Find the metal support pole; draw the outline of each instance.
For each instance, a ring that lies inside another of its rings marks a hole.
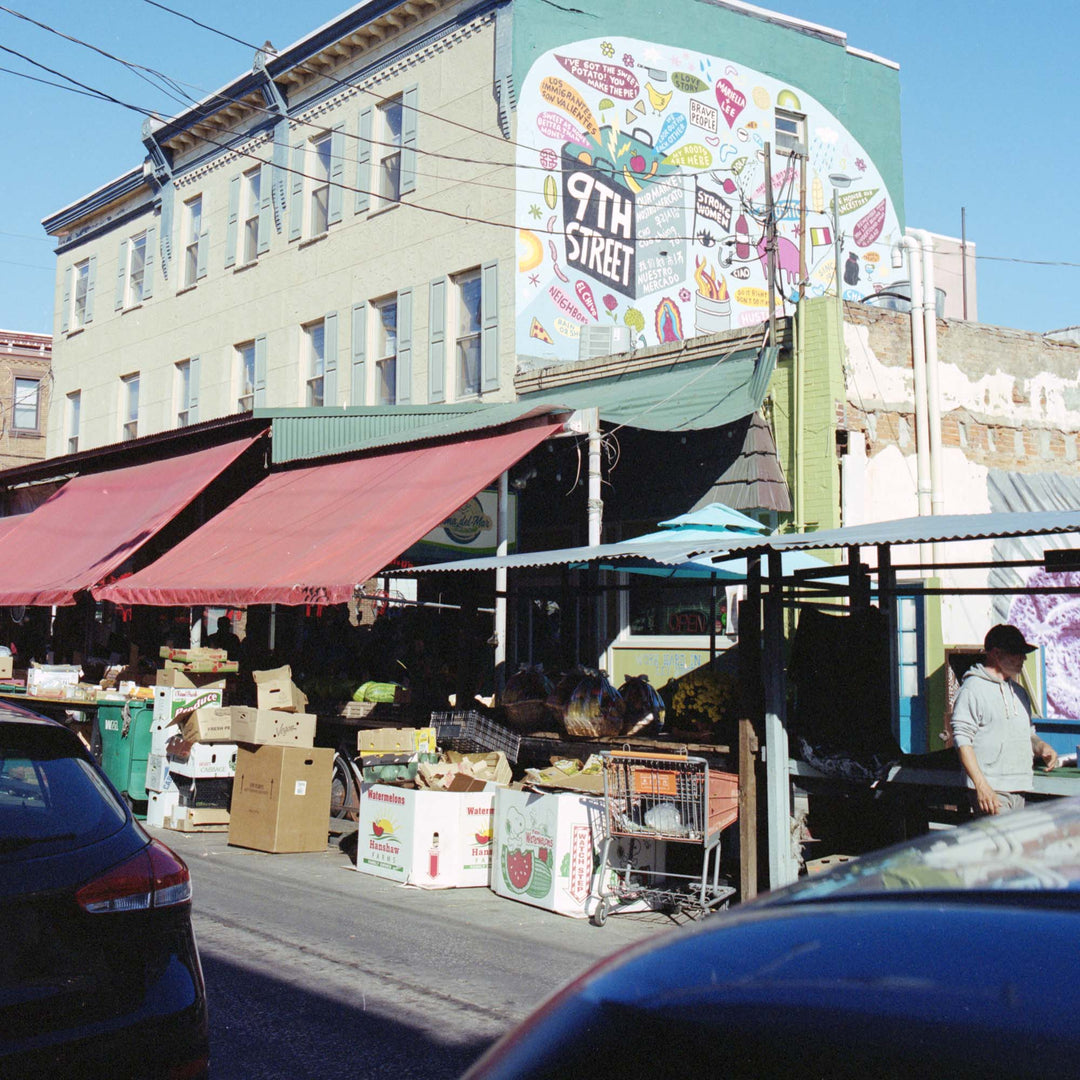
[[[765,225],[768,302],[769,344],[773,346],[776,342],[775,295],[776,229],[772,185],[771,158],[771,145],[767,141],[764,146],[765,162],[765,173],[766,221]]]
[[[782,559],[781,552],[769,551],[769,587],[764,606],[766,783],[767,795],[769,888],[774,889],[795,881],[797,877],[797,864],[792,851],[791,826],[791,793],[783,652]]]
[[[190,633],[189,631],[190,645],[193,649],[201,647],[203,616],[203,608],[199,607],[192,607],[190,610]]]
[[[495,673],[495,688],[497,700],[501,699],[506,682],[507,636],[507,567],[498,567],[495,572],[495,625],[494,629],[495,641],[494,655]],[[497,543],[496,554],[501,558],[506,556],[508,552],[509,473],[505,471],[499,476],[498,487],[497,526]]]
[[[899,698],[900,694],[899,671],[899,632],[896,587],[896,577],[891,560],[891,547],[887,544],[879,544],[877,548],[878,572],[878,604],[885,615],[888,631],[890,727],[895,736],[899,737]],[[917,752],[913,746],[912,752]]]

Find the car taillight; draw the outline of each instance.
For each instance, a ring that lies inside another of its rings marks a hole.
[[[149,845],[134,856],[77,890],[75,899],[83,909],[91,913],[123,912],[175,906],[189,901],[192,895],[189,871],[183,861],[162,843],[154,839]]]

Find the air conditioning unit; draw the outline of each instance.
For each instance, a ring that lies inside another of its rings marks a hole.
[[[630,351],[632,342],[630,328],[625,326],[611,325],[595,325],[581,327],[579,338],[579,360],[583,360]]]

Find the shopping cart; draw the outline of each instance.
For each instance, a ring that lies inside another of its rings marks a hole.
[[[644,755],[623,751],[602,752],[606,830],[591,888],[592,923],[603,926],[608,914],[620,908],[655,910],[701,916],[725,903],[736,890],[719,880],[721,831],[738,819],[738,776],[710,768],[704,758],[670,754]],[[701,846],[701,875],[686,874],[634,864],[634,854],[643,840]]]

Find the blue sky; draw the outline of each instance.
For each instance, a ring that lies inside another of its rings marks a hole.
[[[1070,109],[1076,98],[1075,43],[1080,37],[1080,15],[1072,5],[1035,0],[1020,4],[998,0],[914,0],[892,6],[853,0],[791,0],[766,7],[847,32],[849,44],[900,63],[907,224],[959,237],[962,206],[967,208],[967,236],[977,244],[979,321],[1039,331],[1080,324],[1080,214],[1070,207],[1080,169],[1080,150]],[[141,162],[139,114],[0,71],[0,134],[5,151],[0,177],[0,328],[51,333],[55,259],[39,220]],[[249,68],[253,51],[139,0],[104,0],[76,5],[70,0],[4,0],[5,5],[121,57],[164,72],[197,99]],[[125,101],[166,113],[180,110],[177,102],[118,65],[0,10],[0,45]],[[201,0],[164,0],[168,5],[246,41],[289,45],[349,6],[334,0],[264,0],[260,5]],[[8,52],[0,52],[0,67],[61,81]],[[1018,259],[1074,265],[1036,265]]]

